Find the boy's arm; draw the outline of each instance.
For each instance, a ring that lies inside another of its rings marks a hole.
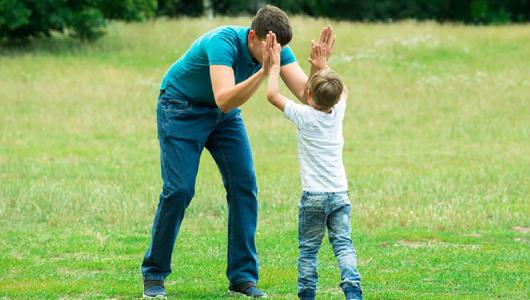
[[[280,65],[272,65],[271,68],[269,77],[268,82],[267,91],[266,95],[269,102],[282,111],[284,110],[287,99],[279,93],[279,87]]]
[[[301,104],[296,104],[291,100],[290,100],[279,93],[279,72],[280,66],[272,65],[267,88],[267,98],[269,102],[282,111],[285,117],[290,120],[299,128],[303,127],[307,118],[307,112],[306,108],[309,108],[309,106]]]
[[[272,65],[267,88],[267,98],[269,102],[282,111],[285,117],[290,120],[299,128],[303,127],[307,118],[307,112],[309,112],[305,109],[310,107],[302,104],[296,104],[279,93],[279,81],[280,65]]]
[[[271,57],[271,62],[270,71],[266,95],[269,102],[275,106],[282,111],[284,111],[286,100],[286,98],[281,95],[279,91],[279,83],[281,59],[281,45],[277,43],[272,46]],[[273,33],[273,39],[275,43],[275,35],[274,35]]]

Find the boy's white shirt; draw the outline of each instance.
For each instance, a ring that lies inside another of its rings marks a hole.
[[[340,101],[332,108],[331,114],[319,111],[308,105],[297,104],[290,100],[286,101],[284,109],[284,116],[295,124],[298,129],[298,154],[300,165],[302,187],[304,191],[313,192],[339,192],[348,190],[348,185],[342,158],[342,154],[344,142],[342,127],[346,106],[346,95],[342,94]]]

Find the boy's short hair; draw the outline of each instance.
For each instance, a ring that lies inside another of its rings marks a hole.
[[[265,5],[257,11],[257,12],[251,23],[250,29],[255,31],[257,35],[260,39],[264,39],[269,31],[271,31],[276,34],[277,41],[281,46],[285,46],[291,41],[292,37],[292,30],[287,14],[279,8],[275,6],[269,5]]]
[[[317,72],[312,75],[308,82],[308,87],[312,93],[313,100],[315,104],[323,108],[328,109],[334,106],[339,100],[344,88],[344,84],[337,74],[337,73],[332,70],[328,68],[329,69],[324,69]]]

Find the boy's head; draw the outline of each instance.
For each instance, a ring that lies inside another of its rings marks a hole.
[[[328,68],[319,71],[313,74],[311,78],[308,80],[309,98],[309,104],[318,109],[322,109],[327,110],[333,107],[339,100],[344,88],[344,85],[342,81],[334,71]]]
[[[282,47],[288,44],[292,38],[292,29],[287,14],[278,7],[270,5],[266,5],[259,9],[252,21],[248,38],[249,46],[252,56],[261,63],[262,57],[262,41],[264,41],[268,32],[271,31],[275,33],[277,41]]]

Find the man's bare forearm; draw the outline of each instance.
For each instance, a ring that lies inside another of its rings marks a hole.
[[[322,69],[328,68],[327,64],[324,68],[320,68],[312,64],[311,63],[310,74],[308,80],[317,72]],[[303,92],[303,94],[302,99],[300,99],[302,103],[303,103],[307,104],[308,90],[307,85],[307,81]]]
[[[225,90],[220,94],[216,98],[216,103],[223,112],[227,112],[231,110],[240,106],[250,99],[253,94],[254,94],[265,77],[266,77],[262,68],[260,70],[247,79]]]

